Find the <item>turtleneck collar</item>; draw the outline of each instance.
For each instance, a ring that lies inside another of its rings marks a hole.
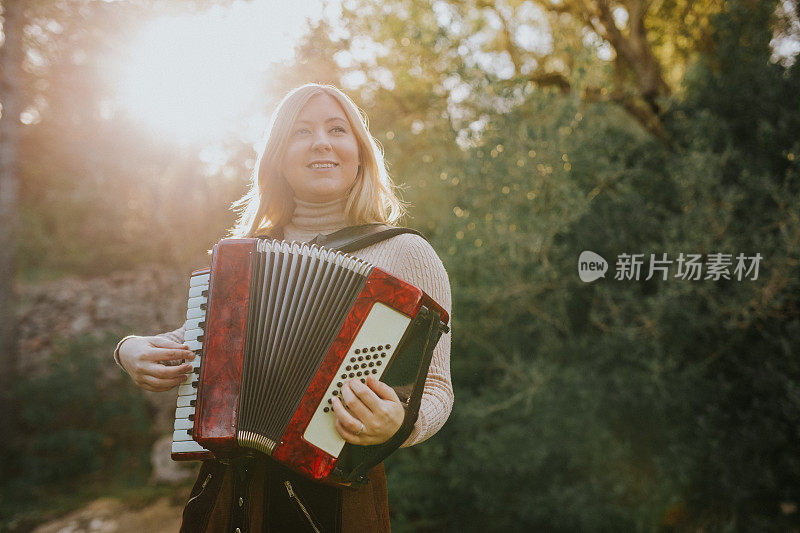
[[[347,226],[345,211],[347,196],[323,203],[306,202],[297,198],[294,199],[295,207],[291,222],[283,228],[283,238],[288,241],[295,241],[306,242],[311,240],[319,234],[329,234]]]

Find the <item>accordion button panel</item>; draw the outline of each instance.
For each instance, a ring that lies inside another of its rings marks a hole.
[[[319,404],[304,433],[303,438],[332,456],[338,457],[345,443],[335,428],[335,414],[329,406],[329,400],[338,395],[342,384],[340,376],[358,377],[363,381],[368,374],[379,380],[387,365],[377,366],[369,368],[369,363],[362,357],[360,362],[357,354],[371,353],[370,359],[379,358],[386,361],[391,358],[396,346],[412,319],[382,303],[375,303],[370,311],[320,404]],[[344,372],[348,365],[358,372]],[[378,354],[379,346],[384,349]],[[356,365],[352,365],[355,358]]]
[[[187,376],[186,381],[179,386],[174,426],[172,454],[203,452],[208,451],[193,440],[191,434],[194,424],[195,403],[197,398],[199,376],[196,370]],[[196,369],[200,368],[203,335],[210,274],[190,276],[189,298],[187,305],[187,318],[184,342],[191,350],[195,351],[197,355],[191,365]]]

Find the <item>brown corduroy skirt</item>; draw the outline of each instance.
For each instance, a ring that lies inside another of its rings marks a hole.
[[[272,533],[312,531],[331,532],[390,532],[387,485],[383,462],[368,472],[368,484],[352,488],[340,489],[309,481],[267,458],[251,458],[229,465],[215,461],[204,461],[183,513],[181,532],[238,532],[245,533],[268,532]]]

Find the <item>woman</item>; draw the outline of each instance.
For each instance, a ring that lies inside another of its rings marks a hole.
[[[336,87],[308,84],[293,90],[282,100],[272,117],[265,147],[256,167],[250,192],[241,200],[242,214],[232,233],[238,237],[268,236],[293,241],[308,241],[320,234],[328,234],[349,226],[377,222],[394,223],[404,211],[385,168],[382,152],[369,132],[357,106]],[[246,513],[244,530],[297,530],[297,519],[314,522],[317,529],[351,531],[389,531],[388,502],[383,464],[369,472],[370,483],[359,488],[340,490],[309,482],[268,461],[257,461],[242,468],[252,480],[247,488],[247,497],[237,496],[233,481],[239,472],[208,460],[203,466],[184,514],[184,530],[234,529],[238,512]],[[335,398],[336,429],[345,441],[359,445],[386,443],[402,425],[404,409],[393,389],[371,378],[365,384],[353,379],[341,388],[347,409]],[[428,243],[416,234],[402,234],[362,249],[352,254],[424,290],[450,313],[451,300],[449,282],[442,263]],[[191,370],[190,362],[167,367],[168,360],[192,360],[194,356],[183,343],[183,327],[175,331],[152,337],[125,337],[118,346],[114,357],[139,387],[153,391],[166,391],[178,385]],[[454,400],[449,368],[450,334],[443,335],[435,349],[425,386],[418,420],[403,446],[410,446],[431,437],[447,420]],[[191,506],[202,502],[198,510]]]

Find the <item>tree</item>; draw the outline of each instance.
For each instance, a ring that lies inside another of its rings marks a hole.
[[[0,101],[2,105],[2,115],[0,119],[0,401],[0,427],[10,428],[12,407],[6,396],[15,380],[16,372],[16,335],[15,296],[17,233],[19,225],[18,214],[19,190],[19,151],[21,131],[20,115],[23,104],[23,92],[22,73],[24,13],[20,2],[2,2],[4,42],[0,50]]]

